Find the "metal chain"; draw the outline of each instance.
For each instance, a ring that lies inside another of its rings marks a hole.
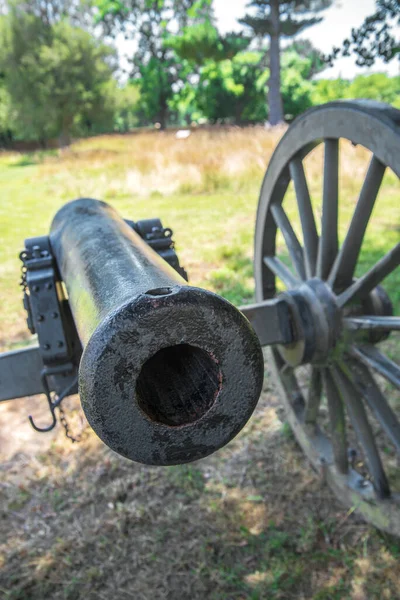
[[[26,260],[28,256],[28,253],[24,249],[21,253],[20,251],[19,257],[22,263],[21,268],[21,278],[20,285],[24,294],[26,293],[27,289],[27,273]]]
[[[64,428],[66,437],[71,440],[72,443],[78,443],[82,441],[84,430],[82,430],[82,431],[79,435],[75,436],[70,432],[70,428],[66,418],[65,412],[61,404],[58,406],[59,412],[59,418],[60,422]]]

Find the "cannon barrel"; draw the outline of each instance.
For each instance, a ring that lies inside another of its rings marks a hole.
[[[213,293],[188,285],[186,281],[140,238],[138,234],[106,203],[91,199],[80,199],[67,204],[56,214],[51,227],[50,240],[62,281],[66,288],[74,321],[84,349],[79,369],[79,390],[82,406],[90,424],[101,439],[115,451],[130,459],[147,464],[168,465],[188,462],[207,456],[229,442],[244,426],[253,412],[261,391],[263,376],[263,359],[259,341],[246,318],[231,304]]]

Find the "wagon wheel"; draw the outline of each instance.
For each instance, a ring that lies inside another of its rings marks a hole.
[[[272,369],[287,415],[288,421],[301,447],[315,469],[321,470],[338,498],[378,528],[400,536],[400,490],[391,487],[391,480],[380,450],[382,435],[387,437],[399,469],[400,445],[400,421],[383,388],[391,387],[390,399],[400,388],[400,367],[387,356],[379,343],[400,330],[399,306],[394,308],[384,288],[385,278],[394,272],[400,263],[400,243],[395,244],[393,249],[355,278],[356,267],[365,242],[365,235],[386,168],[390,167],[398,178],[400,174],[400,112],[384,104],[365,101],[334,102],[308,111],[291,126],[280,142],[269,165],[261,193],[257,218],[255,245],[255,268],[257,301],[269,299],[276,295],[276,284],[279,279],[297,301],[304,302],[302,325],[306,339],[288,346],[274,346],[269,350]],[[339,191],[339,139],[345,139],[370,151],[372,155],[362,188],[342,244],[338,241],[338,216],[341,205]],[[322,211],[320,223],[311,200],[303,163],[306,156],[319,144],[324,144]],[[296,225],[285,210],[283,201],[291,181],[294,187],[303,240],[295,234]],[[280,230],[289,256],[284,263],[277,255],[277,234]]]

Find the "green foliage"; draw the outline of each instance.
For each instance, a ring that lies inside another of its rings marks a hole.
[[[219,61],[233,58],[239,52],[246,49],[251,41],[241,34],[230,33],[225,36],[221,36],[212,22],[208,19],[203,22],[196,23],[183,29],[179,35],[172,36],[167,40],[167,45],[174,50],[178,57],[191,63],[198,66],[202,66],[209,60]]]
[[[194,93],[194,102],[202,115],[212,122],[223,121],[234,122],[240,124],[262,122],[266,120],[268,116],[264,89],[270,73],[263,65],[263,55],[259,52],[244,52],[237,55],[234,59],[217,62],[210,61],[201,69],[199,85]],[[292,48],[284,52],[282,63],[282,83],[281,88],[285,117],[290,120],[312,106],[313,84],[308,80],[312,77],[315,66],[313,57],[301,57]]]
[[[197,88],[189,82],[185,82],[181,87],[173,96],[169,102],[170,115],[175,116],[175,122],[180,125],[188,125],[194,122],[198,122],[205,117],[204,116],[199,109],[197,102]]]
[[[163,128],[167,125],[168,103],[174,96],[173,84],[175,79],[173,69],[174,65],[178,69],[174,56],[169,58],[165,57],[162,61],[157,57],[150,57],[147,63],[140,64],[138,77],[133,81],[136,81],[140,92],[140,113],[147,122],[160,122]]]
[[[269,58],[270,76],[268,82],[268,103],[269,121],[273,126],[284,120],[284,107],[281,84],[280,43],[280,37],[292,37],[306,28],[316,24],[322,20],[317,14],[331,5],[333,0],[251,0],[247,6],[254,12],[246,14],[239,22],[250,29],[255,36],[261,39],[269,38]],[[295,78],[293,74],[293,83]]]
[[[50,137],[59,136],[61,145],[69,143],[70,136],[76,129],[91,128],[94,122],[112,122],[113,114],[113,85],[111,77],[113,70],[113,53],[110,48],[99,42],[87,32],[62,20],[50,26],[34,15],[22,11],[22,4],[13,4],[3,21],[1,66],[4,73],[4,80],[17,116],[17,135],[44,141]]]
[[[285,116],[286,120],[291,120],[312,106],[312,98],[313,86],[309,79],[311,67],[309,59],[299,57],[296,53],[290,52],[288,55],[284,56],[281,83],[281,91]]]
[[[85,135],[113,131],[127,132],[136,126],[159,122],[164,128],[168,123],[182,125],[204,121],[243,124],[263,122],[268,118],[273,122],[265,98],[265,87],[276,85],[282,102],[282,111],[274,96],[275,121],[292,119],[313,105],[342,98],[361,97],[374,99],[400,106],[400,79],[378,74],[357,77],[352,83],[343,79],[310,81],[327,66],[320,52],[307,40],[296,40],[279,53],[279,45],[266,49],[262,44],[257,51],[248,51],[251,39],[243,34],[231,33],[222,36],[215,25],[212,0],[96,0],[94,9],[91,0],[6,0],[8,8],[0,19],[0,74],[0,144],[6,146],[13,137],[37,140],[45,144],[47,139],[58,136],[61,145],[68,143],[71,135]],[[252,0],[248,6],[254,11],[241,20],[259,38],[290,35],[320,20],[318,13],[329,6],[333,0]],[[122,88],[112,76],[116,66],[115,52],[77,24],[93,27],[93,10],[97,11],[97,22],[111,37],[123,32],[135,41],[136,51],[131,60],[131,80]],[[390,14],[394,0],[376,0],[380,8]],[[273,6],[279,8],[272,32]]]
[[[0,145],[5,146],[11,141],[13,128],[15,128],[16,115],[13,106],[11,98],[6,87],[1,85],[0,90]]]
[[[366,98],[393,104],[399,108],[400,108],[400,76],[390,78],[385,73],[375,73],[365,76],[357,76],[350,85],[348,89],[348,97],[357,98]]]
[[[138,125],[138,115],[140,99],[140,93],[137,85],[132,84],[128,84],[122,88],[116,88],[115,95],[114,130],[121,132],[128,132]]]
[[[2,3],[7,7],[13,4],[18,4],[23,12],[37,18],[44,24],[48,26],[53,25],[61,20],[67,20],[73,25],[89,29],[93,21],[92,11],[92,0],[19,0],[17,3],[16,0],[6,0]]]
[[[172,101],[176,87],[181,85],[187,73],[185,61],[179,58],[173,48],[173,37],[176,33],[176,25],[182,32],[187,27],[207,20],[211,14],[211,0],[132,0],[125,2],[118,0],[98,0],[99,19],[106,32],[113,36],[122,31],[137,42],[137,49],[132,60],[132,78],[138,82],[140,94],[141,115],[148,121],[159,121],[162,127],[166,126],[169,115],[170,102]]]
[[[237,123],[250,123],[265,120],[266,116],[266,108],[264,100],[263,87],[266,77],[265,71],[260,65],[260,53],[248,52],[236,56],[233,60],[227,60],[219,62],[210,62],[201,70],[200,79],[196,95],[197,106],[205,117],[212,122],[223,121],[233,121]]]
[[[318,74],[327,68],[326,62],[322,52],[315,48],[310,40],[306,39],[294,40],[290,45],[285,48],[284,53],[286,57],[289,53],[293,53],[298,56],[307,59],[308,68],[305,77],[308,79]]]
[[[98,5],[102,22],[107,31],[115,35],[118,30],[127,31],[137,41],[137,50],[132,62],[132,78],[137,81],[140,92],[140,117],[145,122],[159,122],[163,128],[169,122],[188,122],[194,117],[200,118],[199,106],[203,104],[203,98],[195,102],[191,78],[204,65],[206,78],[210,61],[218,62],[231,59],[240,51],[247,47],[249,40],[238,34],[220,35],[213,22],[212,0],[159,0],[153,3],[146,0],[131,0],[127,3],[116,0],[99,0]],[[177,35],[176,28],[177,22],[179,26]],[[202,90],[202,84],[197,89]]]
[[[320,104],[346,98],[365,98],[387,103],[400,108],[400,77],[390,77],[382,73],[375,73],[368,75],[361,75],[356,77],[352,82],[340,78],[333,80],[321,80],[314,82],[311,98],[313,104]]]
[[[331,80],[329,79],[321,79],[315,82],[314,83],[312,95],[312,103],[315,105],[324,104],[324,103],[346,98],[349,85],[349,81],[341,78]]]

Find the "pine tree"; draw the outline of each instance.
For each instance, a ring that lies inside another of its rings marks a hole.
[[[271,125],[276,125],[284,120],[281,92],[280,37],[293,37],[306,28],[316,24],[323,19],[316,14],[332,5],[333,0],[251,0],[247,6],[256,12],[252,14],[246,14],[239,22],[250,28],[256,37],[270,39],[269,56],[270,77],[268,83],[268,93],[269,121]]]

